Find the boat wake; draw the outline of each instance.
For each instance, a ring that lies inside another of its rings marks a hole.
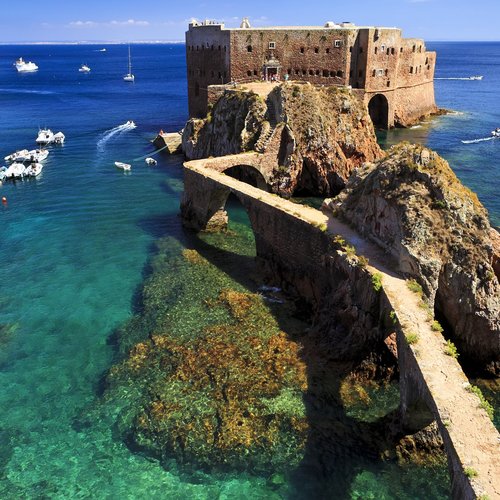
[[[101,135],[101,137],[97,143],[97,148],[99,152],[103,152],[106,144],[109,140],[118,134],[121,134],[128,131],[132,130],[136,128],[136,126],[134,122],[129,121],[125,123],[113,128],[106,131]]]
[[[497,137],[492,136],[491,137],[475,139],[473,140],[462,140],[461,142],[464,144],[473,144],[488,141],[495,139]]]

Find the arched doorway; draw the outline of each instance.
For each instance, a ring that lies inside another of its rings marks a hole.
[[[236,165],[225,170],[224,173],[229,176],[258,188],[264,191],[269,192],[269,186],[261,172],[253,166],[245,165]]]
[[[389,115],[388,110],[389,107],[387,98],[381,94],[377,94],[370,99],[368,106],[369,113],[375,128],[387,129],[389,127],[388,116]]]

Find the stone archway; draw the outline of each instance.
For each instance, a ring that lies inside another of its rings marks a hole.
[[[382,94],[375,94],[370,100],[368,104],[368,108],[370,116],[375,127],[381,129],[389,129],[389,104],[387,98]]]
[[[239,165],[235,165],[228,168],[223,171],[225,174],[238,180],[244,182],[267,192],[269,191],[269,185],[266,180],[263,174],[255,167],[248,165],[243,164]]]

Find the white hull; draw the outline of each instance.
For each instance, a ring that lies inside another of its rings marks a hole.
[[[63,144],[65,140],[65,136],[61,131],[55,134],[49,129],[41,129],[35,141],[38,144],[53,144],[51,143],[59,144]]]
[[[19,58],[14,64],[18,72],[33,72],[38,70],[38,66],[34,63],[30,61],[31,62],[26,62],[21,58]]]
[[[13,162],[17,160],[19,160],[26,157],[29,153],[30,152],[26,149],[18,151],[14,153],[5,157],[4,160],[7,162]]]
[[[38,176],[42,172],[43,166],[41,163],[33,163],[33,164],[26,168],[25,175],[27,176],[34,177]]]
[[[157,165],[157,161],[153,158],[148,157],[148,158],[145,159],[145,163],[150,166],[154,166]]]
[[[131,166],[132,165],[121,162],[116,162],[114,163],[116,167],[125,171],[129,171],[131,170]]]
[[[78,71],[82,73],[89,73],[91,71],[90,67],[86,66],[87,65],[82,65],[79,69]]]

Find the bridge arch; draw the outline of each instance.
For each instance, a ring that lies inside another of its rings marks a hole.
[[[368,104],[368,108],[370,116],[375,127],[376,128],[389,129],[389,103],[387,97],[380,93],[374,95],[370,100]]]
[[[230,166],[223,171],[225,174],[238,180],[244,182],[260,189],[268,192],[270,187],[268,181],[260,169],[255,166],[251,165],[241,164],[236,164],[235,166]]]

